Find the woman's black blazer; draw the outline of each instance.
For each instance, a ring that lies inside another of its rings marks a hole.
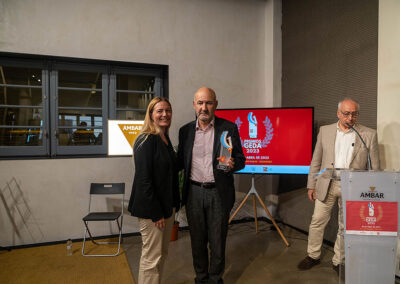
[[[175,152],[173,150],[169,137],[167,137],[169,144],[168,146],[164,143],[159,135],[152,135],[151,133],[143,143],[144,135],[140,135],[135,142],[134,147],[134,153],[135,175],[130,199],[128,207],[128,211],[134,216],[147,219],[151,219],[154,222],[162,218],[167,218],[171,216],[173,208],[179,209],[180,200],[179,193],[178,177]]]

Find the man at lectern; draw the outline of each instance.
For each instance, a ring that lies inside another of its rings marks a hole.
[[[346,98],[339,102],[337,112],[338,122],[333,124],[321,127],[318,136],[310,167],[307,186],[309,199],[315,203],[314,211],[309,229],[307,257],[298,264],[299,270],[307,270],[320,263],[321,248],[323,240],[324,230],[330,218],[332,209],[335,203],[338,202],[339,210],[339,214],[338,218],[339,226],[337,236],[334,247],[334,255],[332,261],[334,270],[338,273],[340,265],[344,265],[344,251],[343,232],[344,228],[343,221],[340,181],[330,179],[321,177],[316,179],[315,175],[322,170],[326,168],[359,169],[365,170],[371,167],[375,170],[379,169],[379,161],[377,135],[376,131],[367,127],[357,124],[360,108],[357,102],[348,98]],[[370,159],[368,156],[368,150],[370,154]],[[357,135],[357,131],[362,139]]]
[[[245,167],[245,159],[242,149],[238,130],[236,124],[214,116],[214,112],[218,104],[215,93],[211,88],[203,87],[196,92],[193,103],[197,119],[183,126],[179,131],[178,161],[180,168],[184,168],[184,183],[182,195],[183,204],[186,205],[186,210],[190,233],[194,269],[196,274],[195,283],[223,283],[222,277],[225,264],[225,248],[228,225],[229,214],[234,204],[235,196],[233,173]],[[223,159],[220,153],[221,146],[223,150],[228,149],[231,154],[231,158]],[[219,169],[219,163],[225,162],[224,169]]]

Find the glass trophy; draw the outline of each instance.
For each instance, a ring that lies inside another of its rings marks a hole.
[[[220,138],[221,145],[219,158],[220,156],[219,164],[217,165],[217,169],[224,170],[229,170],[230,168],[228,165],[228,161],[231,157],[232,151],[232,142],[231,137],[227,137],[228,131],[223,131]]]

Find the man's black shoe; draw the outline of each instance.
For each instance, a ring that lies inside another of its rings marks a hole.
[[[308,270],[315,266],[316,265],[320,264],[320,259],[314,259],[308,256],[300,262],[297,267],[298,267],[299,270]]]

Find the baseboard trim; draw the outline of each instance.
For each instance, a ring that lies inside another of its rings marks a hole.
[[[43,243],[28,244],[22,245],[1,247],[1,250],[6,250],[10,251],[10,250],[26,248],[37,247],[42,246],[55,245],[59,244],[66,243],[67,240],[59,240],[61,241],[41,242]],[[254,217],[247,217],[242,219],[237,220],[233,220],[230,224],[232,225],[237,224],[250,222],[254,222]],[[278,220],[275,220],[277,224],[281,224],[289,227],[308,236],[308,232],[286,223],[282,222]],[[122,234],[122,238],[134,236],[139,236],[141,232],[136,232],[132,233],[128,233]],[[101,236],[94,237],[94,239],[101,239],[118,237],[118,234],[109,235]],[[272,224],[271,220],[266,217],[258,217],[257,220]],[[323,243],[329,246],[333,248],[334,243],[324,239]],[[186,226],[184,227],[179,227],[179,231],[184,231],[190,228]],[[83,238],[72,239],[73,242],[78,242],[83,241]]]
[[[66,240],[58,240],[60,241],[55,241],[38,243],[21,245],[13,246],[2,247],[2,249],[10,250],[26,248],[37,247],[42,246],[55,245],[65,243],[68,241]],[[119,237],[119,234],[115,234],[111,235],[99,236],[94,237],[95,240],[102,239],[110,238]],[[130,233],[122,234],[122,238],[126,237],[135,236],[139,236],[141,232],[137,232],[133,233]],[[83,241],[83,238],[77,238],[75,239],[71,239],[73,243],[74,242],[78,242]],[[87,238],[88,241],[91,238]]]

